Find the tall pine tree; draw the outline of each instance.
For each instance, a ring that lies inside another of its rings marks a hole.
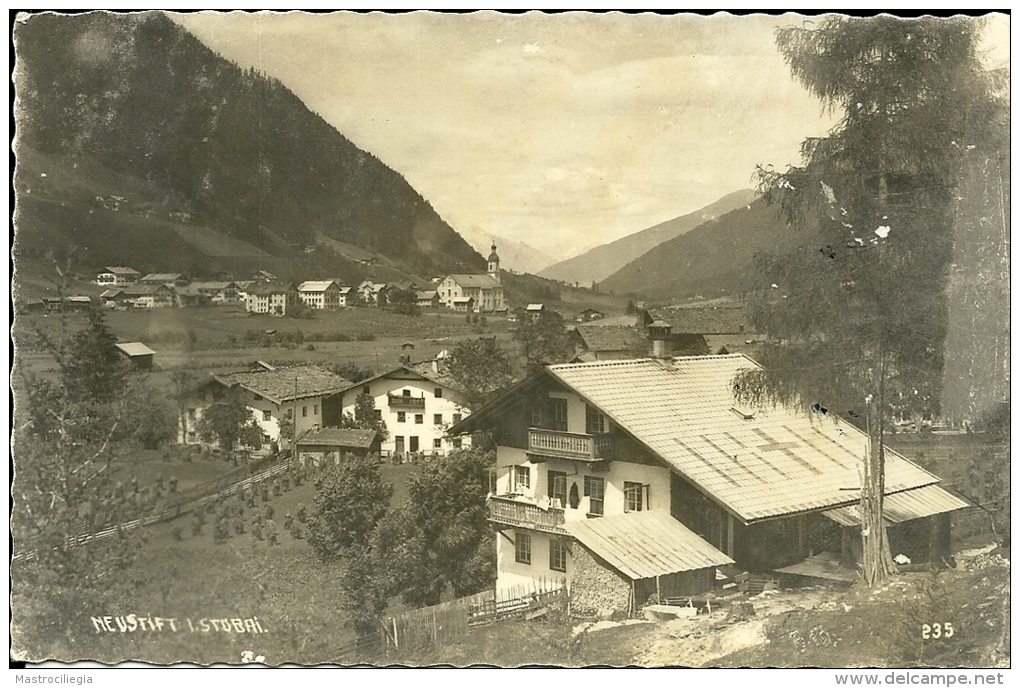
[[[994,154],[1007,107],[997,95],[995,77],[982,68],[977,50],[980,22],[967,18],[905,20],[886,16],[866,19],[833,16],[810,27],[787,27],[777,31],[777,43],[794,77],[841,119],[827,137],[803,142],[803,164],[783,172],[759,167],[759,190],[768,202],[779,207],[793,228],[805,228],[817,244],[792,255],[758,257],[759,285],[750,298],[753,324],[769,338],[758,353],[765,370],[750,372],[737,381],[739,393],[747,399],[817,404],[848,415],[866,427],[871,441],[862,472],[861,498],[864,577],[870,586],[880,582],[894,569],[883,522],[884,466],[883,434],[887,420],[895,413],[937,413],[947,325],[946,289],[952,255],[961,176],[969,158]]]

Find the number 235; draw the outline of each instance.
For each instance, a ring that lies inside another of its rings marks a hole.
[[[946,623],[922,624],[921,633],[923,639],[952,638],[955,632],[951,622]]]

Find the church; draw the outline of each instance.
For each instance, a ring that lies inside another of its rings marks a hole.
[[[446,308],[470,312],[497,312],[506,311],[507,307],[501,282],[499,259],[494,242],[488,260],[487,274],[450,274],[441,281],[436,289],[441,306]]]

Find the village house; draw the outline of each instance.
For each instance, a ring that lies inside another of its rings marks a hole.
[[[197,293],[207,298],[211,304],[218,305],[239,303],[243,300],[240,298],[238,286],[234,281],[202,281],[200,282],[193,282],[190,286]]]
[[[854,529],[861,463],[869,441],[864,433],[830,414],[802,413],[783,407],[746,408],[733,399],[733,376],[757,365],[743,355],[670,357],[666,333],[655,334],[653,358],[555,365],[536,373],[452,428],[450,434],[490,431],[498,448],[488,502],[489,519],[496,532],[498,588],[560,578],[570,585],[573,608],[583,613],[635,612],[649,600],[702,594],[714,588],[716,568],[730,562],[749,572],[766,572],[807,562],[824,552],[845,563],[844,574],[855,575],[861,533]],[[968,505],[939,486],[937,477],[886,449],[886,510],[893,553],[904,553],[915,561],[938,561],[949,553],[949,512]]]
[[[250,276],[249,280],[256,282],[270,282],[268,283],[278,282],[279,280],[273,273],[263,270],[257,270]]]
[[[136,283],[140,277],[140,273],[132,268],[119,266],[111,266],[99,271],[96,278],[96,284],[100,286],[117,287],[121,287],[131,285]]]
[[[500,274],[500,261],[496,251],[496,246],[493,242],[488,260],[487,275],[469,274],[451,274],[442,279],[437,287],[440,304],[446,308],[457,310],[472,310],[478,312],[501,312],[507,310]],[[468,298],[472,299],[471,307],[467,308]]]
[[[314,429],[303,432],[297,439],[295,454],[302,465],[319,467],[337,464],[343,456],[350,454],[356,456],[381,455],[381,438],[379,433],[372,429],[358,429],[331,427]]]
[[[586,308],[578,313],[575,317],[576,322],[580,323],[584,323],[602,319],[606,316],[603,312],[593,308]]]
[[[593,324],[580,324],[570,330],[568,338],[575,354],[574,362],[627,359],[644,354],[647,350],[647,340],[642,331],[633,326],[604,326]]]
[[[123,289],[124,302],[134,308],[151,309],[156,308],[171,307],[175,304],[176,298],[174,289],[164,284],[152,285],[133,284]]]
[[[263,431],[264,442],[276,442],[285,447],[290,437],[281,438],[280,420],[293,421],[293,434],[298,437],[307,430],[340,424],[341,405],[339,393],[350,386],[350,382],[328,370],[309,365],[276,368],[259,362],[255,370],[213,375],[211,380],[185,395],[181,403],[185,411],[179,436],[182,443],[203,443],[196,429],[203,413],[211,404],[222,401],[230,389],[240,390],[249,415]]]
[[[333,280],[303,281],[297,288],[298,294],[303,303],[310,308],[320,310],[337,310],[340,306],[340,286]]]
[[[380,304],[380,294],[385,291],[387,287],[387,283],[376,283],[369,280],[365,280],[359,284],[357,291],[358,297],[361,302],[367,305],[374,306]]]
[[[346,308],[351,306],[350,297],[353,288],[344,284],[339,280],[333,280],[338,286],[338,291],[337,295],[339,308]]]
[[[169,287],[182,286],[186,286],[189,281],[186,277],[178,273],[148,273],[139,280],[139,284],[150,285],[157,285],[164,284]]]
[[[373,398],[377,418],[384,421],[388,434],[381,446],[383,455],[405,456],[410,453],[441,454],[470,445],[470,438],[447,437],[447,429],[467,416],[471,411],[463,405],[463,397],[446,372],[442,361],[438,359],[414,364],[405,364],[372,378],[356,383],[343,393],[343,414],[354,415],[358,395],[367,394]]]
[[[245,307],[247,312],[258,314],[267,314],[275,316],[285,316],[288,310],[293,308],[298,299],[298,293],[292,284],[272,282],[255,282],[247,288],[246,293]]]
[[[437,290],[420,290],[416,292],[416,305],[420,308],[436,309],[440,307],[440,302]]]
[[[197,288],[196,283],[183,286],[177,286],[173,287],[174,294],[176,305],[181,308],[203,307],[211,304],[211,297]]]

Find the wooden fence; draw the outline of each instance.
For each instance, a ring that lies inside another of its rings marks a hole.
[[[170,504],[155,513],[105,527],[99,531],[84,530],[68,536],[67,543],[71,546],[79,546],[92,541],[116,536],[120,532],[124,532],[174,519],[214,500],[236,494],[240,491],[251,488],[289,470],[293,461],[288,459],[259,472],[249,475],[252,466],[246,466],[196,486],[182,493]],[[36,539],[22,539],[25,549],[13,557],[16,560],[33,558],[35,553]],[[249,476],[240,479],[243,474]]]
[[[491,590],[424,608],[407,611],[389,618],[385,622],[387,640],[396,650],[411,650],[453,642],[466,636],[472,627],[512,618],[535,618],[545,614],[553,606],[567,604],[569,593],[564,580],[539,580],[531,584]]]

